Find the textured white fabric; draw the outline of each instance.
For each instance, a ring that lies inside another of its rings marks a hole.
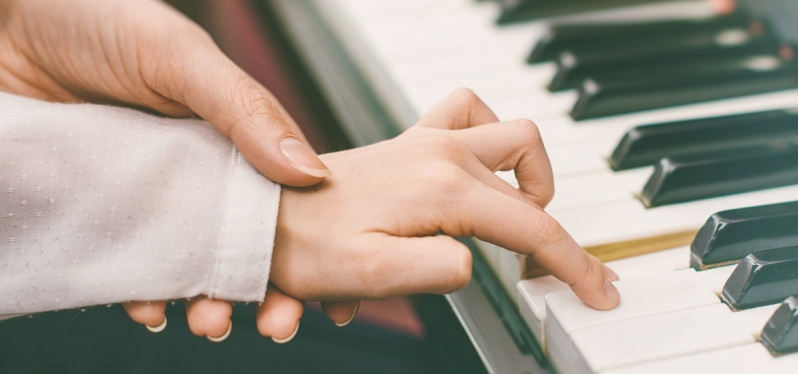
[[[0,316],[136,300],[172,299],[206,294],[223,299],[242,301],[262,301],[268,280],[280,192],[278,185],[263,177],[246,162],[227,139],[204,121],[165,119],[129,109],[86,104],[56,104],[0,93]]]

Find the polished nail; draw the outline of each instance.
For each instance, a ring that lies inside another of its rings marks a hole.
[[[272,337],[272,340],[276,343],[280,344],[284,344],[289,342],[295,337],[298,332],[299,326],[299,321],[297,321],[297,325],[296,325],[295,329],[291,335],[287,337],[282,339],[277,339],[279,338]]]
[[[227,339],[231,333],[233,325],[231,320],[228,326],[228,328],[224,334],[218,337],[213,337],[207,336],[207,339],[211,341],[211,342],[218,343],[223,341]]]
[[[606,279],[604,289],[605,294],[610,304],[613,306],[617,305],[620,301],[620,295],[616,287],[612,283],[609,279]]]
[[[361,304],[362,303],[358,302],[354,309],[352,314],[348,320],[344,322],[338,323],[340,322],[335,322],[335,326],[342,327],[346,326],[351,323],[354,319],[358,311]]]
[[[280,141],[280,148],[282,153],[294,168],[303,173],[316,177],[326,177],[332,174],[330,171],[321,161],[311,148],[296,138],[288,136],[284,138]]]
[[[164,318],[161,324],[157,326],[153,326],[145,325],[145,326],[150,332],[154,333],[158,333],[162,331],[166,328],[167,324],[167,319],[165,315]]]

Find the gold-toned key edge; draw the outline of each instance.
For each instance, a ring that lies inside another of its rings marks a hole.
[[[643,238],[585,247],[585,250],[604,262],[622,259],[674,248],[691,244],[698,230],[687,230],[666,234]],[[530,279],[550,274],[548,270],[542,267],[531,258],[527,256],[522,263],[522,279]]]

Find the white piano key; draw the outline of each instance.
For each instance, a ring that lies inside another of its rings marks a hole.
[[[547,210],[552,211],[558,211],[597,205],[604,205],[629,201],[637,201],[636,194],[640,193],[653,171],[653,167],[646,167],[614,173],[603,171],[570,175],[556,180],[556,193]]]
[[[690,248],[686,246],[608,262],[606,264],[617,273],[622,280],[626,280],[654,275],[671,273],[689,268]],[[517,287],[519,298],[519,305],[522,315],[539,342],[545,346],[544,331],[544,325],[546,313],[545,296],[552,293],[569,290],[568,285],[549,275],[518,282]]]
[[[690,256],[691,254],[689,245],[675,248],[674,248],[612,261],[606,262],[606,265],[616,272],[621,280],[640,278],[660,274],[664,274],[687,269],[690,267]]]
[[[515,286],[521,278],[523,262],[520,260],[520,256],[514,252],[506,250],[500,250],[498,254],[499,266],[498,277],[510,297],[517,303],[517,292],[515,292]]]
[[[755,336],[763,327],[778,305],[773,305],[733,313],[724,303],[715,305],[655,315],[575,330],[569,335],[573,344],[574,353],[580,357],[572,372],[577,373],[591,373],[651,361],[757,342]]]
[[[784,373],[793,372],[798,366],[798,354],[792,354],[776,357],[772,356],[768,350],[760,343],[755,343],[705,352],[701,352],[685,356],[675,357],[604,371],[601,374],[662,374],[685,373],[712,373],[735,374],[768,373]]]
[[[793,200],[798,194],[798,186],[789,186],[690,202],[646,209],[641,202],[631,199],[622,202],[598,205],[590,205],[573,209],[549,210],[550,214],[570,233],[579,244],[586,247],[646,238],[698,229],[710,215],[719,211],[750,206],[763,205]]]
[[[621,303],[616,309],[608,311],[599,311],[586,306],[570,290],[546,295],[546,332],[552,331],[552,325],[557,324],[562,331],[567,334],[577,329],[652,315],[716,304],[721,301],[705,280],[706,275],[699,276],[693,269],[686,269],[672,273],[648,277],[617,281],[615,284],[621,295]],[[730,266],[702,271],[701,273],[718,272],[728,274]]]

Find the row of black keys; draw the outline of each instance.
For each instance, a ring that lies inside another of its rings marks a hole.
[[[549,36],[539,41],[528,58],[531,63],[555,60],[559,69],[549,86],[550,91],[578,89],[579,97],[570,114],[576,120],[606,116],[789,89],[798,87],[798,63],[795,59],[793,48],[784,42],[765,21],[751,18],[741,10],[734,14],[702,19],[633,24],[566,24],[552,26]]]
[[[644,166],[654,165],[654,172],[640,195],[646,206],[653,207],[702,199],[798,184],[798,108],[770,111],[639,126],[627,131],[610,158],[611,168],[619,171]]]
[[[798,300],[793,296],[798,294],[798,201],[792,202],[724,211],[714,214],[700,230],[691,246],[691,267],[700,270],[740,262],[723,287],[722,298],[732,309],[740,310],[775,304],[786,298],[762,331],[762,343],[775,354],[798,352]]]

